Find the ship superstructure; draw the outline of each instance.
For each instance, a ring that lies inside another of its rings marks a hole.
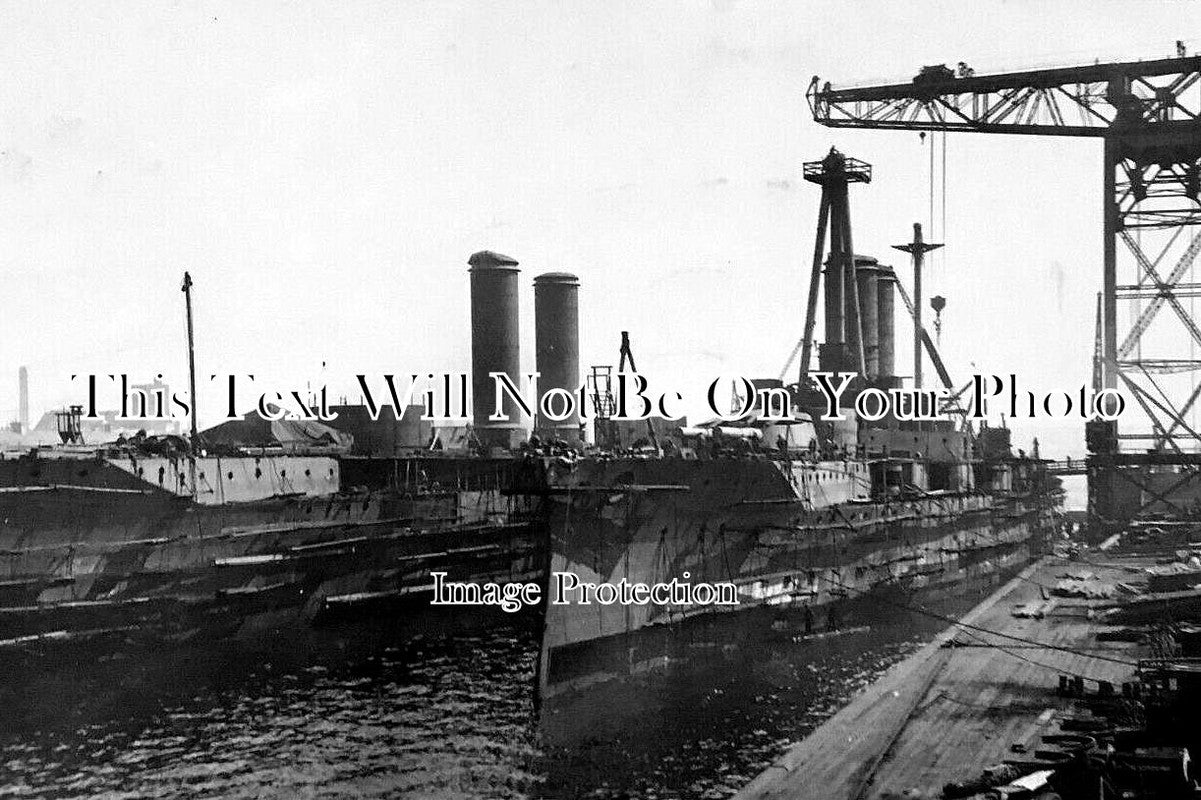
[[[407,616],[427,603],[433,570],[462,581],[529,580],[541,576],[544,564],[537,523],[539,498],[511,493],[521,459],[445,451],[442,440],[401,453],[399,444],[421,428],[411,407],[395,425],[365,426],[362,413],[346,415],[353,428],[382,433],[374,448],[359,450],[349,432],[308,420],[265,420],[253,414],[189,436],[139,434],[100,444],[84,443],[81,406],[56,412],[61,445],[0,454],[0,654],[19,655],[40,643],[134,636],[157,642],[248,639],[382,609]],[[191,280],[185,276],[190,334]]]
[[[993,582],[1027,561],[1051,528],[1061,493],[1039,459],[1013,454],[1007,427],[972,429],[948,407],[946,419],[907,422],[900,413],[872,420],[857,418],[853,405],[859,391],[898,388],[894,312],[897,293],[911,312],[921,301],[919,288],[911,300],[891,268],[853,251],[847,185],[871,181],[870,166],[833,150],[822,160],[805,166],[805,175],[823,189],[798,383],[785,386],[782,380],[752,380],[754,390],[787,390],[795,409],[790,418],[768,417],[761,408],[736,421],[720,420],[640,435],[636,427],[598,424],[598,431],[627,434],[601,442],[606,451],[548,470],[551,574],[572,573],[583,583],[664,583],[676,580],[737,586],[737,605],[677,602],[618,604],[569,602],[548,605],[540,684],[545,698],[604,679],[626,676],[668,660],[731,619],[725,636],[745,635],[747,614],[764,619],[793,609],[808,636],[852,625],[866,602],[880,593],[938,595]],[[809,374],[818,298],[823,297],[825,340],[816,352],[820,372],[856,374],[833,416]],[[915,318],[915,357],[928,353],[942,382],[949,387],[950,378],[919,318]],[[928,248],[918,231],[910,251],[917,267]]]

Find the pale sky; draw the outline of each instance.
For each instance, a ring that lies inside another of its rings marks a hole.
[[[532,277],[565,269],[581,277],[582,364],[616,363],[620,330],[630,330],[640,370],[665,389],[681,388],[700,407],[706,382],[722,372],[775,377],[801,331],[820,189],[801,180],[801,163],[821,158],[831,145],[874,165],[875,182],[851,190],[856,249],[910,273],[902,255],[889,249],[929,215],[928,152],[915,133],[829,130],[811,121],[803,96],[811,75],[839,84],[909,79],[922,64],[968,62],[980,71],[1173,55],[1177,38],[1201,50],[1201,2],[744,3],[725,0],[711,3],[175,3],[4,4],[0,9],[0,267],[4,287],[0,331],[0,417],[16,417],[18,365],[30,365],[33,415],[84,395],[67,380],[70,373],[127,372],[138,382],[162,372],[176,389],[187,384],[180,277],[187,268],[195,279],[199,372],[256,372],[263,388],[290,389],[325,380],[334,394],[352,394],[354,373],[462,371],[469,367],[467,258],[478,249],[495,249],[522,262],[523,361],[533,369]],[[952,373],[1014,372],[1033,389],[1074,389],[1090,379],[1095,294],[1100,283],[1100,141],[964,134],[947,138],[945,231],[938,198],[933,238],[947,244],[926,275],[928,292],[947,296],[943,346]],[[1074,423],[1023,428],[1015,437],[1024,447],[1034,432],[1056,452],[1082,451],[1081,427]],[[202,425],[219,421],[219,400],[203,396]],[[901,327],[898,364],[910,369]]]

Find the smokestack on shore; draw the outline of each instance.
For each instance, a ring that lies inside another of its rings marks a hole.
[[[29,431],[29,394],[28,371],[27,366],[21,366],[18,373],[19,385],[19,408],[18,419],[20,427],[20,433],[24,434]]]
[[[513,258],[489,251],[480,251],[470,257],[471,297],[473,420],[476,436],[485,448],[497,447],[507,449],[515,447],[524,439],[519,408],[514,401],[506,397],[502,409],[508,418],[505,422],[488,420],[495,409],[495,384],[489,373],[496,372],[506,373],[518,389],[522,388],[520,377],[518,262]]]
[[[579,282],[577,276],[563,272],[541,274],[534,279],[535,303],[536,366],[540,376],[538,386],[540,396],[553,389],[561,389],[573,395],[579,387],[580,378],[579,361],[578,306]],[[536,429],[540,436],[564,440],[574,445],[580,442],[579,421],[578,412],[558,422],[545,417],[539,408]],[[552,412],[559,412],[558,400],[551,407]]]

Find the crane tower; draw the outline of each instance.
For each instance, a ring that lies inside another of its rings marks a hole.
[[[1104,147],[1101,168],[1102,237],[1099,369],[1102,386],[1120,389],[1137,403],[1138,421],[1088,424],[1090,494],[1096,524],[1110,528],[1144,511],[1186,511],[1174,498],[1191,485],[1194,494],[1201,486],[1201,434],[1189,421],[1201,395],[1201,330],[1182,300],[1201,295],[1201,283],[1190,282],[1191,268],[1201,248],[1201,56],[1182,56],[1145,61],[1117,62],[976,76],[968,69],[955,72],[943,66],[924,67],[911,82],[841,89],[813,77],[806,96],[815,121],[829,127],[990,133],[1101,138]],[[1152,481],[1153,473],[1171,471],[1170,487]],[[1126,326],[1119,319],[1119,304],[1129,307]]]

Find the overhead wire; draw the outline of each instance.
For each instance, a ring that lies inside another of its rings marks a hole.
[[[1099,684],[1104,683],[1113,683],[1108,679],[1104,679],[1089,675],[1085,675],[1081,671],[1039,661],[1016,652],[1014,647],[1006,647],[1002,645],[986,641],[982,636],[971,631],[964,631],[964,634],[981,642],[982,646],[997,650],[1011,657],[1041,668],[1060,673],[1069,672],[1073,675]],[[1096,658],[1096,654],[1088,653],[1078,653],[1079,657]]]

